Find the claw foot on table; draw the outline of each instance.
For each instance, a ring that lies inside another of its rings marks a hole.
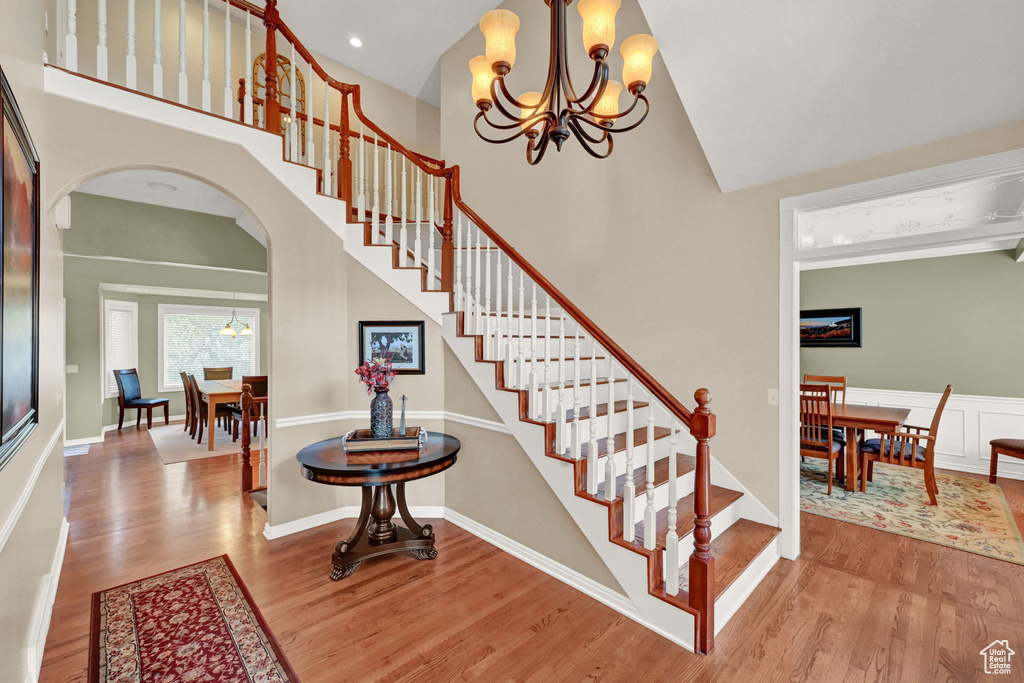
[[[428,548],[412,550],[412,554],[420,560],[434,560],[437,556],[437,550],[433,547]]]
[[[330,578],[334,581],[338,581],[351,575],[361,562],[358,561],[341,567],[333,566]]]

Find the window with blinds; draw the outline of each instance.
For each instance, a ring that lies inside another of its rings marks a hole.
[[[202,380],[204,367],[232,367],[234,379],[239,379],[244,375],[259,374],[259,309],[235,308],[237,322],[231,323],[238,333],[247,323],[252,331],[252,335],[238,335],[234,337],[219,334],[231,318],[232,308],[159,304],[158,309],[159,339],[159,391],[183,391],[180,372],[184,371]]]
[[[103,388],[105,397],[118,397],[118,390],[113,371],[119,369],[138,368],[138,303],[104,299],[104,377]]]

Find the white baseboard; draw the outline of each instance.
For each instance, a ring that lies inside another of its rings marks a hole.
[[[26,683],[36,683],[39,677],[45,645],[62,568],[70,526],[66,517],[62,519],[58,541],[50,571],[42,580],[40,593],[37,599],[32,622],[31,640],[26,652],[27,660]]]
[[[338,508],[277,525],[266,524],[263,534],[266,539],[273,540],[344,519],[358,518],[360,506],[344,506]],[[410,513],[417,518],[443,518],[446,509],[442,506],[409,506]]]
[[[67,440],[64,441],[64,446],[70,446],[103,443],[106,432],[115,431],[119,428],[116,423],[111,425],[106,425],[101,428],[101,434],[98,436]],[[186,416],[182,414],[180,415],[170,415],[167,420],[172,423],[180,420],[184,420]],[[126,423],[123,428],[134,428],[134,425]],[[154,416],[154,422],[156,422],[156,416]]]

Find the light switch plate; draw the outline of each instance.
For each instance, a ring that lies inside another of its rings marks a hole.
[[[69,374],[75,374],[79,372],[79,370],[78,365],[67,365],[66,368],[66,373]]]
[[[774,406],[779,406],[779,389],[768,389],[768,404]]]

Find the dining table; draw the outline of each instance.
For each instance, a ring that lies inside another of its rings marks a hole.
[[[202,400],[207,403],[208,423],[207,427],[208,439],[208,451],[215,451],[216,406],[220,404],[237,403],[241,400],[242,380],[228,380],[197,380],[197,388]]]
[[[893,407],[832,403],[832,422],[834,427],[845,429],[846,436],[845,463],[845,479],[844,486],[847,491],[855,491],[859,474],[860,457],[857,438],[857,430],[868,430],[886,433],[891,433],[901,428],[910,415],[910,408],[897,408]]]

